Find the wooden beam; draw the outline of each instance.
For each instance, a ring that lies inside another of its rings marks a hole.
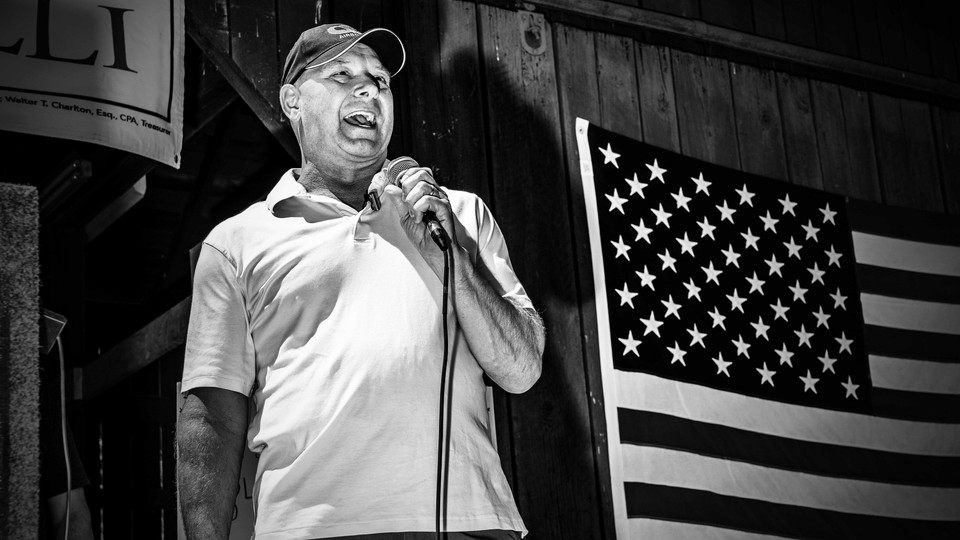
[[[192,297],[188,296],[167,311],[84,367],[80,379],[74,387],[74,399],[88,400],[99,395],[171,351],[185,343]]]
[[[949,81],[863,61],[709,24],[705,22],[605,1],[561,0],[532,0],[515,3],[518,7],[561,11],[604,21],[622,24],[758,55],[771,59],[789,62],[796,65],[881,83],[910,91],[936,95],[952,99],[960,99],[960,84]]]
[[[220,72],[265,126],[294,160],[300,163],[300,153],[299,146],[292,132],[285,122],[281,121],[281,114],[274,98],[265,96],[245,74],[228,53],[221,49],[192,18],[186,17],[186,24],[187,33],[207,56],[216,66]]]

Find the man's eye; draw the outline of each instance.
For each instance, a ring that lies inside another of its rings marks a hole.
[[[385,87],[389,87],[390,83],[389,79],[387,77],[383,76],[377,76],[376,79],[380,85],[380,86]]]

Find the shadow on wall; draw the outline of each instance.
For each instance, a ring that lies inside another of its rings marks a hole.
[[[500,452],[520,509],[533,539],[600,538],[600,513],[581,329],[580,298],[593,298],[592,290],[578,291],[577,260],[590,254],[574,252],[569,183],[566,175],[551,30],[540,15],[479,6],[478,29],[440,26],[440,38],[411,40],[409,55],[426,55],[409,67],[407,124],[411,134],[405,146],[421,162],[433,167],[441,184],[478,193],[493,210],[509,246],[513,266],[547,325],[547,343],[540,382],[524,395],[497,397]],[[407,19],[406,36],[430,36],[429,22]],[[476,31],[480,43],[478,52],[464,33]],[[459,33],[454,38],[443,32]]]

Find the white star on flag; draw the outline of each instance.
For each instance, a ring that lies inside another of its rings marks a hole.
[[[662,204],[660,204],[658,209],[650,209],[655,214],[656,218],[656,225],[665,224],[668,229],[670,227],[669,223],[669,219],[672,215],[672,214],[664,210]]]
[[[628,304],[632,308],[634,307],[632,302],[633,298],[637,296],[638,293],[634,293],[629,290],[627,283],[624,283],[622,290],[615,290],[619,295],[621,300],[620,305]]]
[[[664,320],[670,316],[673,315],[679,320],[680,319],[679,310],[681,305],[674,302],[671,294],[667,300],[661,300],[661,303],[665,306],[667,311],[664,316]]]
[[[612,195],[606,194],[605,193],[605,197],[610,201],[611,205],[609,211],[616,209],[622,214],[626,214],[625,213],[623,206],[627,199],[621,198],[615,188]]]
[[[718,205],[716,207],[721,213],[721,217],[720,221],[726,220],[733,224],[732,216],[736,211],[736,209],[732,209],[728,206],[726,201],[724,200],[722,206]]]
[[[711,182],[704,180],[702,172],[701,172],[698,177],[690,177],[696,184],[696,189],[695,193],[700,193],[702,192],[709,196],[709,192],[708,189],[711,184]]]
[[[809,369],[808,369],[805,376],[801,376],[800,379],[804,385],[804,392],[809,390],[814,393],[818,393],[815,386],[819,379],[812,377]]]
[[[729,366],[732,365],[732,362],[726,361],[723,360],[722,352],[712,359],[715,364],[716,364],[718,369],[717,374],[718,376],[722,373],[729,378],[730,376],[728,369]]]
[[[719,313],[718,309],[715,307],[713,311],[707,313],[712,319],[712,327],[716,327],[718,326],[725,330],[724,321],[726,317]]]
[[[823,215],[823,222],[824,224],[828,223],[835,224],[834,217],[836,216],[837,212],[831,210],[828,202],[825,207],[819,210]]]
[[[761,385],[766,382],[769,382],[770,386],[774,386],[773,377],[776,373],[776,372],[767,368],[766,362],[764,362],[762,368],[757,368],[758,373],[760,373],[761,377]]]
[[[633,338],[632,332],[631,330],[628,334],[627,338],[618,338],[620,342],[624,345],[625,349],[623,353],[625,357],[628,352],[632,352],[635,355],[639,357],[640,356],[637,348],[642,342]]]
[[[617,160],[621,155],[613,151],[611,146],[608,142],[606,149],[602,148],[597,148],[604,156],[604,164],[612,163],[615,168],[619,168]]]
[[[638,271],[635,272],[637,276],[641,278],[641,288],[645,286],[649,287],[651,290],[655,290],[652,282],[656,279],[655,275],[649,273],[646,265],[645,265],[642,272]]]
[[[742,188],[735,191],[740,197],[739,205],[747,204],[752,207],[753,203],[752,201],[754,194],[748,191],[745,183]]]
[[[645,198],[643,190],[648,184],[639,181],[635,172],[632,179],[626,177],[625,180],[631,188],[630,192],[628,196],[638,194],[641,198]]]
[[[646,167],[650,170],[651,174],[649,180],[658,179],[661,183],[665,183],[665,179],[663,177],[663,173],[667,172],[667,170],[660,167],[656,159],[655,159],[652,165],[650,164],[646,164]]]
[[[650,333],[652,333],[658,337],[660,337],[659,327],[663,325],[663,322],[656,320],[654,316],[654,312],[652,310],[648,319],[640,319],[640,321],[645,325],[644,336]]]
[[[783,215],[790,214],[796,217],[794,209],[798,205],[790,200],[789,193],[782,199],[777,200],[782,204],[782,211]]]
[[[676,362],[680,362],[680,364],[685,366],[684,356],[686,355],[686,352],[679,348],[678,342],[675,342],[673,347],[668,347],[667,350],[672,354],[671,364]]]
[[[822,371],[825,373],[828,371],[835,373],[833,366],[837,359],[831,358],[829,355],[829,351],[825,351],[823,356],[817,358],[823,365]]]
[[[650,244],[651,242],[649,235],[654,230],[645,226],[642,217],[638,224],[632,225],[630,226],[636,231],[637,235],[635,241],[643,240]]]
[[[690,348],[699,343],[700,347],[706,348],[703,338],[706,337],[707,334],[699,332],[696,324],[695,323],[692,329],[687,329],[687,331],[691,336],[691,340]]]
[[[622,236],[620,236],[616,242],[612,241],[611,240],[611,244],[616,248],[616,253],[615,257],[623,256],[625,259],[629,260],[628,252],[632,247],[623,242]]]
[[[689,212],[690,210],[688,203],[691,199],[691,198],[684,196],[682,188],[680,188],[678,192],[670,195],[674,198],[678,210],[682,208]]]

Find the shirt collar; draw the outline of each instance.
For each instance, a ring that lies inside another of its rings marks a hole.
[[[281,178],[268,195],[266,199],[267,208],[273,213],[275,205],[284,200],[291,197],[303,196],[307,196],[308,194],[304,186],[297,181],[296,177],[300,169],[289,169]]]

